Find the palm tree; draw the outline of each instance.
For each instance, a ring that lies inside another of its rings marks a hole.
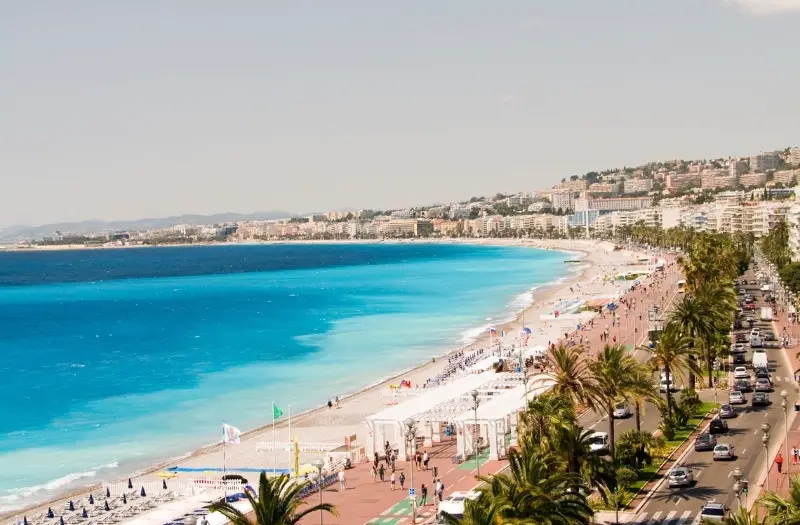
[[[627,399],[634,404],[636,430],[641,432],[641,416],[645,411],[645,407],[647,402],[653,403],[659,407],[663,407],[663,400],[652,386],[652,372],[645,367],[640,367],[636,376],[633,381],[637,388],[630,392]]]
[[[509,466],[506,472],[487,478],[480,478],[485,484],[480,490],[484,493],[480,500],[482,505],[494,505],[500,508],[501,519],[513,523],[523,519],[525,523],[545,523],[549,525],[589,525],[593,513],[584,495],[586,488],[579,476],[564,472],[562,459],[550,454],[543,454],[537,451],[524,449],[518,452],[512,449],[509,453]]]
[[[676,322],[682,329],[685,336],[691,337],[691,344],[693,345],[695,341],[706,341],[716,329],[715,320],[715,316],[709,309],[710,304],[696,296],[691,294],[686,294],[677,304],[670,315],[670,322]],[[691,373],[689,379],[690,388],[695,389],[695,373]]]
[[[505,506],[501,504],[485,504],[480,501],[466,500],[464,508],[464,513],[462,518],[458,518],[442,511],[441,516],[444,524],[451,525],[497,525],[500,521],[501,513],[505,510]]]
[[[581,475],[586,485],[603,493],[601,488],[613,485],[616,479],[613,465],[607,458],[592,451],[590,445],[590,440],[595,431],[576,425],[564,434],[562,443],[563,453],[566,457],[569,473]]]
[[[594,378],[594,384],[592,388],[592,396],[595,401],[596,406],[601,407],[608,417],[609,423],[610,453],[613,462],[615,451],[615,422],[613,415],[615,402],[620,399],[630,398],[635,395],[654,395],[653,386],[648,382],[646,387],[635,380],[641,373],[641,365],[633,358],[624,345],[617,344],[615,345],[605,345],[597,360],[591,363],[589,368]]]
[[[700,370],[694,358],[696,351],[691,345],[691,338],[683,334],[683,328],[676,322],[668,322],[660,334],[652,349],[648,347],[642,348],[651,353],[650,361],[654,369],[659,370],[663,369],[667,386],[673,381],[675,372],[690,373]],[[668,387],[666,394],[668,415],[672,414],[673,403],[672,394]]]
[[[529,401],[525,411],[520,414],[520,423],[523,429],[520,440],[523,445],[535,447],[544,452],[558,452],[563,437],[573,426],[577,424],[574,406],[572,402],[568,397],[551,392],[545,392]]]
[[[589,371],[589,361],[586,357],[585,347],[580,345],[572,346],[568,348],[560,344],[548,354],[548,366],[550,373],[542,376],[541,382],[553,382],[552,392],[563,395],[567,395],[575,405],[582,405],[592,408],[592,393],[593,379]]]
[[[795,475],[790,478],[788,494],[786,500],[775,491],[768,491],[761,496],[760,501],[761,505],[767,512],[767,518],[766,525],[800,525],[800,476]]]
[[[322,503],[298,512],[299,507],[306,503],[297,496],[309,483],[293,483],[287,474],[268,479],[265,472],[261,472],[259,480],[258,499],[254,498],[250,491],[244,491],[253,511],[252,521],[243,513],[224,500],[213,503],[208,507],[211,512],[217,511],[230,520],[232,525],[296,525],[304,516],[317,512],[327,512],[338,517],[336,507],[328,503]]]

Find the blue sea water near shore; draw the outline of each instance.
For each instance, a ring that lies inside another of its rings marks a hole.
[[[270,421],[272,400],[282,407],[291,404],[294,413],[321,405],[328,397],[354,391],[466,343],[490,325],[506,321],[530,301],[530,288],[558,280],[568,272],[562,252],[515,247],[408,243],[394,244],[258,245],[0,253],[0,511],[14,510],[32,498],[44,500],[67,488],[107,480],[218,440],[223,420],[245,430]]]

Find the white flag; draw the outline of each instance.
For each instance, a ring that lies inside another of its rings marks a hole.
[[[239,444],[240,442],[241,431],[237,428],[233,426],[223,423],[223,443]]]

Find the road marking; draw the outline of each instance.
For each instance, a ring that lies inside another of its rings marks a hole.
[[[756,435],[759,431],[759,429],[756,429],[753,434],[754,435]]]
[[[667,523],[671,521],[677,513],[677,511],[670,511],[662,522],[663,523]]]
[[[697,475],[695,476],[694,477],[695,480],[699,478],[701,475],[703,471],[700,469],[698,470],[697,471]]]
[[[679,523],[679,525],[681,525],[689,521],[689,520],[691,516],[691,511],[685,511],[681,516]]]
[[[658,511],[654,513],[652,517],[648,523],[648,525],[655,525],[657,524],[662,513],[662,511]]]

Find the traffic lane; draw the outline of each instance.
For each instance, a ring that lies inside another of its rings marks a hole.
[[[609,432],[609,427],[608,418],[603,414],[598,414],[592,411],[589,411],[579,418],[579,423],[588,429],[598,432]],[[646,403],[641,414],[641,429],[644,431],[655,432],[660,424],[661,418],[657,407],[650,403]],[[628,418],[615,419],[615,443],[619,438],[620,434],[628,430],[636,429],[636,420],[635,411],[633,405],[629,404],[631,410],[631,414]]]

